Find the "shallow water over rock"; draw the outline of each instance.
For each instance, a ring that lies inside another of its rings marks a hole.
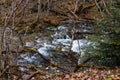
[[[25,46],[28,47],[35,48],[40,52],[39,53],[38,53],[26,52],[26,54],[21,55],[19,59],[18,64],[24,64],[22,65],[26,64],[24,65],[30,64],[39,65],[43,63],[44,65],[44,61],[39,55],[39,54],[40,53],[46,58],[50,60],[58,63],[61,64],[61,63],[66,61],[68,59],[65,56],[64,54],[67,54],[69,52],[70,46],[72,40],[71,35],[72,28],[64,25],[60,25],[62,26],[54,27],[50,27],[46,28],[43,32],[39,33],[39,35],[35,41],[32,41],[34,42],[34,46],[32,42],[28,42],[27,41]],[[74,40],[73,39],[71,50],[73,54],[76,54],[81,53],[81,55],[84,55],[84,50],[85,48],[89,43],[85,38],[81,39],[82,38],[78,38]],[[79,31],[79,29],[75,29],[78,31]],[[66,59],[64,59],[65,57]]]

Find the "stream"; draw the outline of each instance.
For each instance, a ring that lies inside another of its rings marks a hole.
[[[41,31],[37,37],[36,35],[36,40],[31,42],[26,42],[25,47],[37,49],[40,52],[38,53],[28,52],[24,53],[26,54],[21,54],[18,61],[18,64],[23,65],[33,64],[34,65],[39,66],[39,67],[44,65],[48,66],[49,65],[44,63],[46,62],[39,56],[39,53],[40,53],[46,58],[57,63],[61,65],[70,66],[75,66],[64,56],[69,52],[71,41],[72,41],[72,37],[71,33],[72,31],[72,27],[68,27],[68,25],[59,25],[61,26],[53,27],[48,27]],[[80,54],[82,57],[84,54],[85,49],[89,44],[90,42],[85,39],[86,35],[85,36],[81,35],[77,35],[77,38],[76,35],[74,41],[73,39],[71,50],[72,54],[77,55],[76,57],[78,60],[79,63]],[[82,30],[82,31],[86,32],[91,31],[88,27],[88,30],[85,28],[86,26],[87,25],[79,25],[77,29],[76,30],[76,31],[80,31]],[[66,63],[70,63],[71,64],[67,65],[64,64]],[[81,30],[81,26],[82,26],[82,28]]]

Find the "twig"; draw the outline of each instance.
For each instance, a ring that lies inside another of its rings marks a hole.
[[[0,75],[0,79],[4,74],[10,67],[10,65],[7,65]]]
[[[92,34],[90,35],[95,34],[97,33],[90,31],[92,32],[75,32],[75,34]]]
[[[102,0],[104,6],[107,13],[108,13],[111,17],[112,15],[107,8],[106,4],[104,0]]]
[[[97,1],[95,0],[95,3],[101,14],[102,11]]]
[[[32,74],[31,75],[27,77],[28,78],[24,80],[30,80],[30,79],[38,74],[41,74],[41,71],[35,71],[37,72],[32,72]]]
[[[71,52],[71,50],[74,38],[75,34],[75,30],[76,24],[75,22],[72,30],[72,39],[70,45],[70,47],[68,53],[68,57],[73,63],[77,64],[76,59]],[[70,57],[69,58],[69,56],[70,56]]]

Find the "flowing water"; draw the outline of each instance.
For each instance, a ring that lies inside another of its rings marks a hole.
[[[40,32],[35,41],[31,42],[26,42],[25,46],[37,49],[44,57],[50,60],[59,63],[57,64],[62,64],[63,62],[67,62],[67,58],[63,56],[65,55],[62,54],[67,54],[69,51],[70,48],[72,53],[72,54],[77,55],[75,54],[81,54],[81,56],[84,55],[84,51],[87,46],[89,43],[85,38],[84,36],[83,38],[83,35],[77,35],[77,37],[73,40],[71,49],[70,47],[70,46],[72,39],[71,33],[72,31],[72,27],[69,27],[65,25],[60,25],[62,26],[52,27],[48,27],[42,31]],[[39,56],[39,53],[26,52],[26,54],[21,55],[19,58],[18,64],[22,65],[33,64],[37,66],[39,66],[41,64],[45,64],[44,60]],[[82,31],[90,31],[86,29],[85,30],[85,25],[81,25],[84,29]],[[81,31],[81,26],[79,26],[79,28],[75,30],[77,31]],[[80,56],[78,55],[77,58],[78,60]],[[82,36],[82,38],[80,37]]]

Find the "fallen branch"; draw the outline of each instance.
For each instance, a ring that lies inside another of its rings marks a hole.
[[[36,71],[31,73],[27,78],[27,79],[24,80],[32,80],[30,79],[38,74],[42,74],[44,73],[39,70]]]
[[[88,18],[83,18],[75,21],[71,20],[69,20],[61,21],[60,24],[73,24],[73,22],[77,24],[78,23],[93,23],[94,21],[94,19]]]
[[[61,67],[56,63],[51,61],[51,60],[45,58],[42,54],[38,52],[41,58],[43,58],[46,62],[50,64],[54,67],[56,67],[65,71],[69,72],[71,72]]]
[[[44,60],[49,64],[50,64],[54,67],[56,67],[63,70],[64,71],[71,72],[61,67],[56,63],[51,61],[51,60],[46,58],[39,52],[38,51],[38,50],[31,48],[24,48],[23,52],[24,51],[28,51],[36,53],[39,53],[39,55],[42,59],[43,57],[43,61]]]
[[[92,56],[86,59],[86,60],[79,64],[77,64],[74,70],[74,72],[78,71],[80,68],[85,67],[90,67],[92,66],[88,66],[84,64],[86,63],[92,59],[94,58]]]
[[[91,31],[87,32],[75,32],[75,34],[97,34],[95,32]]]

